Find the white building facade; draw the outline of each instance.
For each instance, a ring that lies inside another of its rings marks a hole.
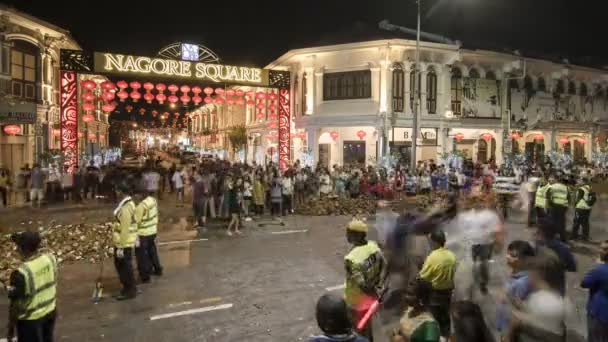
[[[602,70],[490,51],[468,50],[454,44],[420,42],[420,130],[418,136],[417,160],[441,160],[446,153],[457,151],[475,162],[502,161],[505,153],[520,152],[536,158],[551,150],[565,151],[578,160],[590,159],[603,122],[608,121],[607,73]],[[292,50],[275,60],[268,67],[289,70],[292,76],[292,159],[306,159],[326,165],[375,164],[389,154],[407,163],[410,154],[413,121],[415,40],[387,39]]]

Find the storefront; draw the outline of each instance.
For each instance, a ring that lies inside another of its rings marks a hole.
[[[455,128],[450,130],[449,137],[453,139],[453,151],[457,151],[466,159],[481,163],[488,163],[492,161],[502,161],[502,149],[501,136],[502,130],[496,129],[485,129]]]

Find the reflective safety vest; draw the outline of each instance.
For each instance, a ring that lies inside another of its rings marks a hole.
[[[125,201],[121,202],[121,205],[115,211],[115,220],[113,224],[113,243],[116,248],[125,248],[134,247],[137,236],[137,223],[135,217],[135,205],[132,199],[129,198]]]
[[[39,320],[55,310],[56,304],[57,261],[53,255],[49,254],[44,254],[24,263],[18,268],[18,272],[24,277],[25,283],[25,299],[20,300],[20,310],[18,316],[18,320]]]
[[[346,303],[352,306],[357,305],[358,309],[365,309],[358,306],[363,298],[364,292],[359,286],[360,281],[364,281],[371,288],[375,287],[381,281],[380,276],[382,261],[381,251],[377,244],[372,241],[368,241],[367,245],[355,247],[345,257],[346,270],[345,299]],[[358,275],[362,275],[363,279],[353,279]]]
[[[154,197],[148,196],[141,202],[137,206],[136,211],[144,211],[138,224],[138,236],[149,236],[157,233],[158,217],[158,207],[157,202]]]
[[[551,194],[551,201],[553,204],[562,206],[567,207],[568,205],[568,189],[564,184],[560,183],[555,183],[550,186]]]
[[[550,186],[550,184],[546,184],[546,185],[539,187],[536,192],[535,199],[535,206],[537,207],[546,209],[547,207],[547,192]]]
[[[579,188],[583,191],[583,196],[576,204],[576,208],[579,209],[590,210],[591,208],[588,203],[589,199],[590,190],[591,190],[589,185],[584,185]]]

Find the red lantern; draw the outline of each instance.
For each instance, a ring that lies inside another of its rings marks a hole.
[[[101,96],[104,101],[108,102],[112,101],[115,97],[114,93],[113,93],[109,91],[105,91],[107,92],[103,92]]]
[[[255,96],[255,92],[251,91],[247,91],[249,92],[246,92],[246,96],[250,99],[253,99]]]
[[[164,112],[162,116],[163,119],[167,119],[169,117],[170,113],[166,112]]]
[[[236,104],[240,106],[243,106],[245,104],[245,100],[241,98],[239,98],[236,100]]]
[[[95,140],[96,138],[96,134],[94,133],[90,133],[89,132],[88,137],[90,140]]]
[[[154,84],[150,82],[146,82],[143,84],[143,88],[148,92],[152,91],[154,88]]]
[[[94,116],[90,114],[87,114],[83,116],[82,119],[83,122],[88,123],[94,120]]]
[[[202,89],[198,86],[194,86],[193,88],[192,86],[192,90],[193,94],[197,95],[201,93],[202,91]]]
[[[177,85],[173,84],[172,84],[168,86],[168,90],[173,94],[174,94],[178,91],[179,87]]]
[[[129,105],[125,106],[125,108],[129,114],[133,109],[133,106]]]
[[[533,139],[536,140],[544,140],[544,136],[541,134],[536,134],[538,135],[534,135]]]
[[[174,115],[175,117],[179,117],[180,115],[180,113],[179,112],[175,112]]]
[[[160,103],[158,104],[163,104],[166,99],[167,99],[166,95],[165,95],[161,93],[160,93],[156,95],[156,100]]]
[[[366,132],[362,130],[359,130],[356,134],[359,138],[359,139],[363,140],[366,135]]]
[[[166,89],[167,88],[165,84],[161,83],[157,83],[155,87],[159,92],[160,93],[164,92]]]
[[[101,83],[100,86],[103,90],[110,91],[115,89],[116,87],[114,83],[110,81],[105,81]]]
[[[94,100],[95,99],[95,95],[91,92],[86,92],[82,94],[82,98],[86,101],[90,102]]]
[[[191,88],[187,85],[182,85],[180,88],[180,90],[184,95],[190,92]]]
[[[85,135],[81,132],[78,132],[77,134],[78,138],[81,138]]]
[[[332,131],[331,133],[330,131],[330,135],[333,140],[336,140],[337,139],[339,135],[336,131]]]
[[[271,129],[276,129],[278,127],[278,123],[273,121],[272,121],[268,123],[268,128]]]
[[[82,105],[83,110],[87,111],[88,112],[89,112],[95,109],[95,108],[94,104],[87,102]]]
[[[559,138],[559,143],[563,145],[567,144],[568,142],[569,144],[569,139],[567,138],[561,138],[560,140]]]
[[[261,103],[260,102],[257,106],[256,105],[257,109],[261,111],[262,110],[265,108],[265,105]]]
[[[218,95],[222,95],[224,93],[224,89],[219,87],[215,89],[215,93]]]
[[[273,101],[277,100],[278,97],[277,96],[275,93],[272,93],[268,95],[268,99],[271,101]]]
[[[233,105],[234,103],[234,99],[230,98],[229,97],[226,101],[227,104],[229,105]]]
[[[511,138],[514,139],[519,139],[521,137],[519,133],[518,132],[514,132],[511,134]]]
[[[586,139],[584,138],[578,138],[577,140],[580,144],[584,144],[586,143]]]
[[[91,80],[85,80],[81,82],[81,87],[89,91],[93,89],[97,86],[95,82]]]
[[[214,91],[213,88],[209,87],[205,87],[203,91],[206,95],[210,95],[213,94]]]
[[[306,135],[306,132],[304,131],[302,131],[298,133],[297,135],[300,139],[304,140],[302,139],[305,139]]]
[[[235,90],[231,89],[227,89],[229,90],[226,90],[226,95],[229,96],[234,96],[235,94]]]
[[[129,95],[126,91],[122,90],[115,95],[121,100],[119,101],[124,102],[129,96]]]
[[[219,96],[215,98],[214,102],[217,104],[223,104],[225,101],[223,97],[219,97]]]
[[[102,109],[103,111],[108,113],[114,111],[115,107],[113,104],[107,103],[109,104],[104,104],[102,107]]]
[[[462,133],[456,133],[454,136],[454,137],[456,140],[460,140],[464,139],[464,134]]]
[[[137,90],[141,88],[141,83],[140,83],[137,81],[133,81],[129,83],[129,85],[133,90]]]
[[[179,101],[178,97],[175,95],[171,95],[169,96],[168,97],[168,101],[173,104]]]
[[[133,99],[133,102],[138,102],[139,98],[140,100],[142,96],[138,91],[134,90],[128,95]]]
[[[21,133],[21,127],[17,125],[8,125],[3,127],[3,129],[6,134],[11,135],[15,135]]]
[[[481,135],[482,139],[483,139],[487,141],[491,140],[494,137],[489,133],[485,133]]]
[[[122,90],[128,87],[128,86],[127,82],[126,82],[122,80],[120,82],[119,80],[116,84],[118,87],[119,88]]]
[[[256,95],[256,97],[258,100],[262,100],[266,99],[266,94],[262,92],[258,92]]]
[[[260,112],[258,112],[256,116],[258,119],[263,119],[264,117],[264,113]]]
[[[212,98],[209,96],[208,96],[204,98],[204,102],[207,104],[209,104],[213,102],[213,98]]]
[[[235,95],[239,97],[242,97],[245,93],[242,89],[238,89],[235,91]]]
[[[273,104],[269,106],[269,109],[273,111],[276,111],[278,108],[279,107],[275,104]]]
[[[152,112],[152,116],[155,117],[158,115],[158,111],[154,110]]]
[[[53,128],[52,133],[55,137],[59,137],[61,134],[61,130],[59,129],[54,129]]]
[[[189,103],[191,99],[188,95],[183,95],[180,97],[180,101],[185,104]]]
[[[248,105],[255,105],[255,101],[253,100],[247,100],[246,103]]]
[[[155,96],[151,93],[145,93],[143,96],[143,97],[146,101],[148,103],[152,103],[153,99],[154,101]]]
[[[199,104],[203,101],[202,97],[198,96],[200,95],[196,95],[192,97],[192,101],[197,105]]]
[[[100,134],[99,136],[100,140],[104,140],[105,139],[105,135],[104,134]]]
[[[144,115],[146,111],[144,108],[140,108],[139,111],[140,115]]]

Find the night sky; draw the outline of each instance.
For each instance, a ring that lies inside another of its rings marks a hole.
[[[375,27],[380,20],[387,19],[396,24],[415,28],[416,16],[416,0],[313,0],[301,1],[251,0],[247,1],[227,0],[164,1],[162,7],[151,1],[91,1],[14,0],[3,2],[68,30],[85,49],[145,55],[154,55],[162,47],[176,41],[199,43],[207,46],[216,52],[225,63],[264,66],[291,48],[313,46],[330,33],[346,30],[358,23]],[[568,59],[576,64],[608,65],[608,45],[605,39],[607,0],[423,0],[423,9],[426,13],[438,2],[442,2],[422,24],[422,30],[461,40],[465,46],[485,47],[501,47],[550,55]]]

